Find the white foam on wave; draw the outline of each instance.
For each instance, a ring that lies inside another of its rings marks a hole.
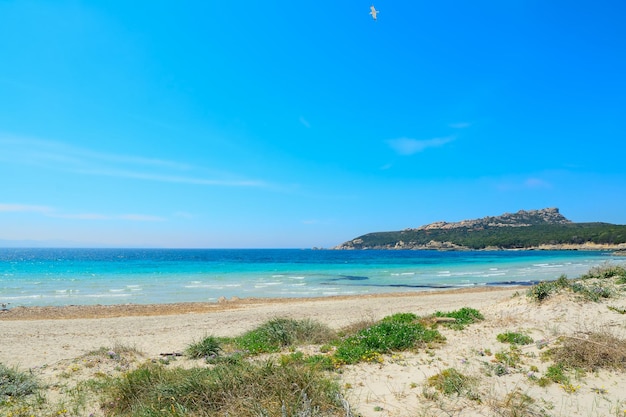
[[[89,298],[122,298],[131,297],[131,294],[123,293],[115,293],[113,294],[90,294],[84,295],[84,297]]]
[[[280,282],[262,282],[264,283],[259,283],[254,285],[255,288],[264,288],[272,286],[281,285],[284,283]]]
[[[15,296],[5,296],[3,297],[3,301],[9,301],[7,300],[14,301],[20,300],[35,299],[40,299],[45,298],[45,296],[41,294],[31,294],[33,295]]]
[[[228,284],[206,284],[198,281],[198,284],[189,285],[184,285],[183,288],[199,288],[220,289],[237,287],[241,287],[243,285],[238,283]]]
[[[553,268],[560,268],[564,266],[563,264],[534,264],[533,266],[537,267],[541,269],[546,268],[546,269]]]
[[[477,275],[480,277],[492,277],[499,276],[503,276],[506,274],[503,272],[499,272],[501,273],[485,273]]]

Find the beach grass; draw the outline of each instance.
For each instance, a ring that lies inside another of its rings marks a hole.
[[[39,410],[45,402],[43,392],[45,388],[42,383],[35,378],[31,373],[20,370],[15,367],[10,367],[0,363],[0,413],[9,417],[24,417],[32,415],[32,410]]]
[[[517,345],[527,345],[533,343],[533,339],[529,336],[522,333],[516,332],[504,332],[506,333],[501,333],[497,335],[497,339],[499,342],[512,344]]]
[[[236,363],[220,364],[210,368],[198,367],[187,369],[148,363],[118,378],[114,378],[109,381],[102,399],[107,416],[141,417],[148,416],[178,417],[183,416],[239,416],[243,417],[272,416],[345,416],[346,412],[339,384],[319,367],[293,355],[289,360],[277,361],[271,359],[260,361],[240,361]]]
[[[415,315],[410,313],[401,313],[386,317],[376,323],[340,340],[332,358],[339,364],[354,364],[360,362],[370,362],[380,360],[380,355],[397,351],[412,350],[429,343],[442,342],[446,339],[435,329],[429,328],[418,322],[419,318]]]
[[[456,330],[460,330],[464,329],[467,325],[475,323],[484,320],[484,316],[477,310],[472,308],[466,307],[461,308],[461,309],[449,312],[443,312],[439,311],[435,312],[434,317],[445,318],[451,318],[455,320],[443,322],[443,325],[451,328]]]
[[[579,296],[581,300],[588,301],[599,302],[600,300],[614,297],[624,290],[624,284],[626,284],[626,268],[618,265],[606,264],[591,268],[587,273],[574,280],[570,280],[564,275],[553,281],[544,281],[536,284],[527,290],[527,296],[536,302],[540,303],[552,296],[563,291],[570,291]]]

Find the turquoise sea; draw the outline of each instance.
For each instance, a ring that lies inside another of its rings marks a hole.
[[[358,251],[273,249],[245,250],[97,249],[28,249],[0,248],[0,304],[10,303],[9,307],[22,306],[141,304],[207,301],[212,302],[221,297],[312,297],[406,291],[426,291],[434,289],[492,285],[529,285],[538,281],[555,279],[564,274],[571,278],[579,277],[592,267],[608,263],[626,265],[626,258],[599,251],[384,251],[370,250]]]

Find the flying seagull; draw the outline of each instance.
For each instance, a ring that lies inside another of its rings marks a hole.
[[[377,20],[377,15],[379,12],[380,11],[376,10],[374,5],[373,4],[370,8],[371,10],[369,14],[372,15],[373,20]]]

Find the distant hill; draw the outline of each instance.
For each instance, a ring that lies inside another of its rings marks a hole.
[[[626,249],[626,225],[617,225],[606,223],[574,223],[560,214],[558,208],[546,208],[539,210],[521,210],[515,213],[506,213],[499,216],[456,222],[436,222],[413,229],[411,228],[399,231],[369,233],[339,245],[334,249],[430,249],[447,250],[510,249],[577,249],[581,248],[594,249]]]

